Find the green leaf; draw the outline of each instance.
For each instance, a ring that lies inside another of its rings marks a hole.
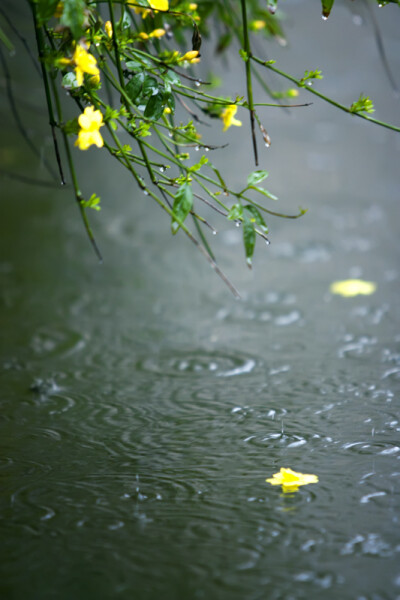
[[[322,6],[322,12],[323,18],[327,19],[329,16],[334,3],[334,0],[321,0]]]
[[[40,25],[44,25],[54,14],[59,0],[36,0],[36,11],[38,23]]]
[[[364,112],[371,113],[375,111],[373,103],[368,96],[363,96],[363,94],[361,94],[358,100],[351,105],[350,108],[350,112],[355,113],[359,113]]]
[[[139,60],[135,60],[127,61],[125,64],[126,68],[133,71],[143,69],[151,66],[151,63],[145,58]]]
[[[163,76],[166,86],[179,86],[181,85],[181,81],[178,75],[174,72],[170,70],[168,70]]]
[[[141,94],[143,87],[144,81],[146,76],[144,72],[139,72],[130,79],[126,85],[126,92],[131,100],[135,102],[136,98]]]
[[[232,206],[227,216],[228,220],[241,220],[241,219],[243,215],[243,207],[241,204],[237,203]]]
[[[79,123],[78,122],[78,118],[74,118],[74,119],[67,121],[62,128],[64,133],[68,135],[71,134],[78,134],[80,129]]]
[[[149,96],[154,95],[158,93],[160,87],[158,82],[154,77],[148,76],[144,79],[142,91],[143,96]]]
[[[192,208],[193,204],[193,194],[190,182],[185,181],[180,187],[174,197],[173,212],[174,216],[171,223],[171,229],[173,234],[176,234],[180,227],[180,224],[176,221],[176,217],[182,224],[190,212]]]
[[[207,158],[203,155],[198,163],[195,164],[188,168],[190,169],[187,169],[191,172],[195,172],[199,170],[200,170],[203,165],[208,163],[208,158]]]
[[[147,119],[158,120],[162,116],[165,104],[164,94],[159,92],[155,95],[150,96],[145,108],[144,115]]]
[[[264,234],[268,234],[268,228],[260,212],[255,206],[251,205],[245,205],[244,208],[247,212],[249,212],[251,216],[251,220],[257,224]]]
[[[273,200],[278,200],[278,197],[274,195],[265,189],[261,187],[255,186],[249,186],[248,190],[249,189],[252,189]]]
[[[62,79],[61,85],[64,89],[69,90],[78,88],[77,82],[76,75],[74,72],[70,72],[66,74],[65,74]]]
[[[277,4],[278,0],[267,0],[267,5],[268,9],[271,14],[275,14],[277,8]]]
[[[269,174],[267,171],[263,170],[257,170],[253,172],[248,176],[247,180],[247,184],[248,186],[252,186],[257,184],[261,182],[266,178],[267,178]]]
[[[100,197],[93,193],[89,199],[90,200],[81,200],[80,203],[84,208],[91,208],[97,211],[101,211],[100,202]]]
[[[61,25],[69,28],[74,39],[79,40],[83,36],[84,32],[83,25],[84,25],[86,5],[84,0],[64,0],[64,6],[62,15],[60,21]]]
[[[254,227],[254,221],[246,216],[244,214],[243,223],[243,239],[245,251],[247,265],[251,268],[252,264],[252,258],[254,251],[256,239],[256,235]]]

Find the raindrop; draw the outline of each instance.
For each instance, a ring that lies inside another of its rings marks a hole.
[[[265,241],[266,245],[270,245],[270,240],[269,239],[265,239]]]
[[[171,132],[169,132],[168,135],[171,139],[173,137],[173,133]]]
[[[195,151],[199,151],[200,149],[201,148],[197,145],[195,148]]]
[[[159,170],[161,173],[165,172],[166,168],[163,166],[162,165],[159,169]]]
[[[235,223],[236,227],[239,227],[240,225],[240,221],[236,220]]]
[[[143,189],[143,191],[144,195],[148,196],[149,194],[148,190],[147,189]]]
[[[325,22],[328,18],[328,16],[324,15],[322,15],[322,18]]]
[[[201,83],[199,81],[195,81],[195,85],[196,87],[200,87]]]
[[[216,235],[218,233],[216,232],[218,231],[214,230],[212,231],[213,235]]]
[[[211,149],[210,148],[206,146],[207,147],[204,147],[205,152],[207,152]]]
[[[267,142],[265,142],[265,147],[269,148],[271,144]]]

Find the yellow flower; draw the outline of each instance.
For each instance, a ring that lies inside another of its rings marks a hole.
[[[148,0],[148,2],[151,8],[155,10],[164,11],[168,11],[169,7],[169,1],[167,0]]]
[[[373,282],[356,279],[349,279],[351,280],[338,281],[331,284],[330,289],[331,293],[340,295],[346,297],[353,297],[357,295],[368,295],[373,294],[376,290],[377,284]]]
[[[148,34],[144,32],[140,32],[138,35],[138,37],[139,37],[143,40],[147,40],[149,39],[149,35]]]
[[[104,26],[105,30],[106,33],[109,38],[111,38],[113,34],[113,31],[111,21],[106,21]]]
[[[194,11],[197,9],[198,5],[195,3],[190,3],[189,6],[189,10]]]
[[[318,482],[319,478],[315,475],[298,473],[293,471],[289,468],[281,468],[279,473],[275,473],[272,478],[269,478],[265,480],[272,485],[282,485],[282,491],[285,493],[298,491],[299,486],[305,485]]]
[[[182,61],[188,61],[189,63],[194,64],[200,62],[199,53],[197,50],[193,50],[187,52],[181,57],[177,60]]]
[[[221,117],[223,121],[224,126],[222,131],[226,131],[229,127],[233,125],[236,126],[241,126],[242,122],[238,120],[234,117],[237,111],[237,106],[235,105],[228,105],[224,110],[221,115]]]
[[[149,35],[150,38],[160,38],[164,36],[166,32],[164,29],[160,28],[153,30]]]
[[[75,51],[72,59],[75,65],[75,69],[77,84],[78,87],[82,85],[84,73],[87,73],[93,75],[99,75],[100,73],[97,63],[96,58],[89,53],[82,45],[78,44],[75,49]]]
[[[104,125],[103,120],[103,116],[100,110],[95,110],[92,105],[85,108],[84,112],[79,116],[78,121],[81,128],[79,132],[78,137],[75,143],[81,150],[87,150],[91,145],[95,145],[100,148],[104,143],[103,139],[99,131],[100,127]]]
[[[166,114],[171,114],[172,112],[171,108],[167,106],[166,108],[165,106],[163,113]]]

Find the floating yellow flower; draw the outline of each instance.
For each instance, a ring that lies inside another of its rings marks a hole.
[[[104,124],[103,121],[103,116],[100,110],[94,110],[94,106],[88,106],[80,116],[79,115],[78,121],[81,128],[79,132],[78,137],[75,143],[81,150],[87,150],[91,145],[95,145],[99,148],[103,146],[104,142],[99,130]]]
[[[168,11],[169,7],[169,1],[167,0],[148,0],[148,2],[151,8],[155,10],[164,11]]]
[[[281,468],[279,473],[275,473],[272,477],[265,480],[272,485],[281,485],[283,493],[298,491],[299,486],[306,485],[311,483],[315,483],[319,480],[317,476],[312,474],[304,474],[292,471],[290,468]]]
[[[105,31],[108,37],[111,38],[113,34],[113,30],[111,21],[106,21],[104,25]]]
[[[72,60],[75,65],[75,69],[77,84],[78,87],[82,85],[84,73],[87,73],[91,75],[99,75],[100,73],[97,63],[96,58],[89,53],[82,45],[78,44],[77,43]]]
[[[340,295],[346,297],[353,297],[357,295],[369,295],[373,294],[376,290],[377,284],[373,282],[356,279],[351,279],[349,280],[337,281],[331,284],[330,289],[331,293]]]
[[[221,115],[221,117],[223,121],[224,126],[222,131],[226,131],[229,127],[233,125],[236,126],[241,126],[242,122],[236,119],[235,115],[237,111],[237,106],[235,105],[228,105],[224,110]]]

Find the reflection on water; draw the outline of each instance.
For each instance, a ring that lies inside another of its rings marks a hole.
[[[310,207],[301,223],[275,222],[271,246],[258,248],[253,275],[239,265],[241,231],[224,231],[214,238],[221,262],[242,292],[242,301],[235,301],[181,238],[171,241],[161,215],[155,227],[137,202],[124,203],[132,184],[121,179],[118,195],[107,171],[98,168],[99,154],[88,154],[108,202],[94,225],[106,260],[102,267],[96,265],[72,204],[65,194],[30,189],[13,182],[0,206],[1,426],[0,486],[2,551],[0,590],[1,598],[76,598],[282,600],[391,600],[400,596],[399,480],[400,476],[400,421],[398,401],[400,377],[398,203],[398,158],[393,133],[376,132],[316,104],[311,117],[296,118],[275,112],[271,130],[275,142],[263,159],[290,201]],[[319,482],[288,495],[264,482],[282,467],[318,475]],[[333,296],[328,289],[333,281],[358,278],[378,283],[374,296],[347,298]],[[321,43],[318,66],[340,75],[344,62]],[[349,25],[347,12],[341,6],[325,25],[327,40]],[[296,21],[317,31],[321,21],[307,21],[306,3],[288,2],[287,11]],[[387,83],[383,75],[371,82],[376,106],[381,99],[390,114]],[[368,30],[358,27],[359,43],[369,51],[379,74],[381,69]],[[399,29],[385,16],[385,41],[391,49]],[[232,145],[230,164],[239,175],[244,156]],[[364,86],[364,72],[352,73],[355,97]],[[8,155],[23,156],[17,140]]]

